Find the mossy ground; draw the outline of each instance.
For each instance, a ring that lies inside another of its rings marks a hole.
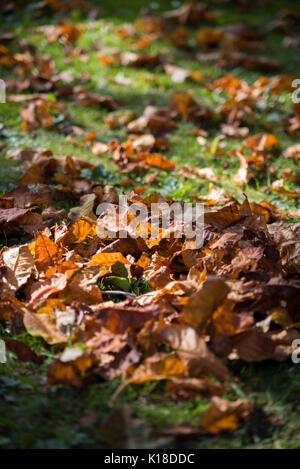
[[[186,422],[197,422],[208,404],[203,398],[177,402],[163,398],[163,383],[152,383],[141,386],[126,386],[115,401],[110,398],[120,385],[120,380],[104,381],[95,378],[81,389],[60,386],[44,387],[46,365],[56,351],[41,341],[24,334],[20,338],[30,344],[34,350],[48,357],[44,367],[20,362],[9,352],[7,365],[0,365],[0,447],[43,448],[70,448],[105,447],[100,430],[101,424],[112,412],[117,403],[127,403],[136,417],[145,422],[151,422],[159,429]],[[54,62],[57,72],[69,70],[80,85],[82,72],[91,73],[85,85],[91,91],[126,101],[126,108],[132,109],[138,117],[147,103],[163,106],[175,90],[189,90],[199,102],[215,108],[225,97],[210,91],[202,84],[191,82],[176,84],[165,74],[154,70],[155,80],[146,80],[149,70],[126,68],[117,66],[101,67],[96,47],[116,47],[122,50],[130,50],[130,44],[111,32],[114,26],[136,20],[142,7],[149,6],[148,2],[136,0],[93,2],[100,5],[100,20],[92,24],[82,35],[76,45],[89,52],[89,60],[84,63],[76,58],[67,63],[61,44],[57,42],[49,44],[42,35],[32,34],[31,27],[59,21],[55,13],[46,18],[34,18],[32,5],[5,17],[5,28],[35,44],[37,54],[49,54]],[[161,441],[138,441],[135,436],[128,445],[145,447],[152,446],[215,448],[300,448],[300,367],[291,363],[277,363],[247,364],[239,362],[231,365],[232,373],[241,379],[234,396],[247,396],[257,404],[257,411],[251,420],[237,431],[209,437],[204,436],[191,440],[177,441],[167,437]],[[266,122],[270,122],[272,131],[278,138],[280,147],[270,162],[276,171],[274,176],[262,173],[248,184],[239,187],[232,185],[232,178],[239,166],[236,156],[219,157],[211,153],[203,153],[200,146],[189,132],[194,127],[192,123],[181,123],[169,138],[171,149],[166,156],[180,165],[187,164],[199,167],[212,167],[216,174],[223,177],[218,186],[229,189],[239,200],[245,192],[250,200],[259,201],[264,199],[286,209],[296,209],[297,201],[266,191],[273,177],[279,177],[281,170],[288,167],[296,171],[296,163],[283,157],[281,150],[296,142],[285,132],[279,115],[291,106],[289,93],[281,93],[262,104],[255,115],[256,125],[248,123],[252,134],[264,131]],[[78,147],[66,141],[66,137],[58,132],[56,127],[49,129],[39,129],[34,133],[20,131],[19,103],[0,104],[0,139],[7,144],[7,149],[23,146],[33,146],[51,149],[54,154],[79,156],[97,164],[102,163],[116,181],[120,176],[118,170],[106,156],[95,156],[85,147]],[[243,13],[232,3],[212,7],[222,11],[217,24],[241,22],[260,27],[271,21],[279,10],[295,7],[293,1],[274,1],[264,6],[252,5]],[[108,129],[103,120],[107,112],[95,107],[86,107],[65,102],[65,112],[71,115],[72,123],[91,131],[96,130],[101,141],[106,142],[112,138],[127,139],[125,129]],[[177,174],[160,171],[159,178],[146,190],[188,201],[191,194],[206,194],[211,186],[209,181],[192,179],[186,180]],[[278,61],[286,72],[300,77],[300,62],[295,49],[281,47],[283,34],[275,32],[268,36],[269,49],[265,55]],[[184,57],[168,40],[155,42],[144,51],[161,51],[167,48],[171,63],[217,77],[226,72]],[[0,191],[11,187],[20,173],[19,164],[4,159],[4,149],[0,154]],[[259,77],[259,73],[238,67],[230,71],[250,84]],[[163,0],[149,4],[156,12],[165,11],[182,3]],[[119,85],[112,80],[120,72],[133,79],[134,86]],[[76,23],[86,23],[84,13],[74,9],[66,20]],[[80,424],[81,418],[92,411],[98,412],[98,420],[86,426]],[[212,143],[218,132],[218,125],[206,127]],[[238,148],[240,141],[228,139],[225,150]],[[1,77],[11,74],[10,70],[1,70]],[[8,332],[1,328],[0,337],[6,336]]]

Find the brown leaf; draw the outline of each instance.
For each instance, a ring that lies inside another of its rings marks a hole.
[[[148,358],[134,371],[130,378],[130,383],[141,383],[150,381],[157,380],[165,379],[171,376],[175,376],[177,377],[184,376],[184,367],[180,359],[174,354],[168,354],[158,353],[153,356]]]
[[[233,337],[232,342],[233,346],[236,350],[238,357],[243,360],[247,362],[259,362],[265,360],[271,359],[274,353],[276,345],[271,338],[266,335],[260,328],[255,327],[240,333]]]
[[[202,374],[210,373],[216,376],[223,381],[229,378],[229,374],[227,370],[208,348],[203,338],[200,337],[195,329],[191,327],[175,326],[167,326],[157,331],[159,335],[169,342],[170,346],[177,352],[185,367],[186,373],[192,376],[198,376]]]
[[[160,60],[161,60],[159,55],[155,53],[149,54],[139,54],[131,52],[123,52],[120,57],[121,61],[121,64],[125,66],[140,67],[151,67],[151,68],[159,64]]]
[[[25,214],[26,214],[31,211],[31,209],[17,208],[12,208],[8,209],[0,209],[0,224],[5,223],[9,223],[11,222],[16,221]]]
[[[253,409],[253,405],[248,401],[244,399],[239,399],[234,402],[229,401],[215,395],[211,400],[211,405],[202,418],[201,427],[205,432],[215,434],[223,430],[231,429],[232,430],[238,428],[239,420],[247,418]]]
[[[39,31],[44,32],[49,42],[54,42],[60,39],[65,42],[73,43],[77,41],[81,34],[80,29],[76,26],[72,24],[63,24],[57,25],[59,26],[54,25],[42,27],[39,28]]]
[[[288,197],[296,198],[300,197],[300,191],[294,192],[285,189],[284,185],[284,181],[282,178],[281,180],[277,180],[272,183],[270,188],[272,192],[275,192]]]
[[[36,239],[34,245],[34,256],[35,264],[40,271],[45,270],[48,266],[52,264],[55,257],[58,253],[58,248],[55,243],[46,236],[40,233],[36,233]]]
[[[77,272],[73,276],[69,282],[67,288],[59,295],[65,302],[70,303],[73,301],[77,301],[88,304],[97,304],[102,302],[102,295],[100,290],[97,284],[91,282],[92,276],[87,273],[83,273]]]
[[[134,119],[134,112],[131,110],[118,110],[111,113],[105,118],[105,122],[108,127],[113,128],[120,128],[126,125]]]
[[[2,255],[4,264],[8,267],[7,279],[9,283],[9,287],[14,291],[24,285],[35,270],[34,263],[34,259],[31,253],[26,245],[16,247],[5,250]]]
[[[26,329],[29,334],[35,337],[42,337],[47,343],[51,344],[66,343],[67,341],[67,335],[61,331],[57,327],[56,318],[54,314],[42,314],[32,313],[28,311],[24,316],[24,325]]]
[[[68,215],[69,215],[70,220],[74,222],[75,221],[80,219],[84,217],[89,217],[94,215],[94,213],[93,209],[96,196],[93,192],[92,194],[88,194],[84,195],[81,199],[82,204],[78,207],[74,207],[70,210]]]
[[[33,351],[32,351],[28,345],[20,341],[13,339],[5,339],[6,348],[16,354],[19,360],[24,361],[30,361],[40,365],[43,363],[45,358],[41,356],[39,356]]]
[[[92,145],[91,149],[92,153],[96,155],[100,155],[109,150],[108,145],[105,144],[100,142],[96,142]]]
[[[192,1],[188,1],[181,6],[177,9],[164,13],[164,18],[172,18],[176,19],[180,23],[187,23],[196,24],[200,21],[209,17],[206,12],[207,8],[207,3],[196,3]],[[214,16],[212,14],[211,18]]]
[[[30,292],[30,303],[36,302],[45,299],[54,294],[62,290],[66,287],[67,283],[67,278],[68,278],[66,273],[62,274],[54,274],[49,277],[45,280],[41,280],[32,286]]]
[[[194,378],[169,378],[166,384],[166,392],[171,393],[176,399],[185,398],[190,399],[196,397],[200,398],[204,395],[205,396],[218,395],[225,391],[225,387],[221,384],[208,381],[209,380]]]
[[[229,291],[229,288],[224,281],[218,278],[211,277],[206,279],[202,287],[198,291],[191,295],[183,311],[183,319],[185,323],[197,327],[203,327],[211,317],[215,310],[226,297]]]
[[[201,179],[206,179],[211,181],[215,181],[217,179],[214,172],[212,168],[197,168],[190,166],[182,166],[178,172],[180,174],[187,178],[193,176],[195,176]]]
[[[300,159],[300,144],[296,144],[289,147],[283,152],[283,156],[286,158],[291,158]]]

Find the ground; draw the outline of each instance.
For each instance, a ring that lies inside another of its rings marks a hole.
[[[237,431],[180,440],[167,436],[155,441],[148,433],[147,421],[161,430],[177,424],[198,420],[207,404],[203,398],[177,402],[165,398],[160,381],[144,385],[128,385],[115,399],[111,397],[121,384],[118,378],[112,381],[100,381],[96,378],[80,389],[60,385],[44,387],[44,372],[57,350],[38,339],[23,333],[19,339],[29,344],[36,352],[48,356],[44,368],[31,363],[21,363],[9,351],[7,365],[0,364],[0,447],[17,448],[67,448],[106,447],[110,445],[101,438],[101,425],[120,403],[128,405],[142,430],[122,439],[128,447],[265,448],[300,448],[300,400],[299,396],[300,368],[291,362],[247,364],[240,361],[230,364],[230,370],[240,380],[235,389],[235,396],[248,397],[256,404],[256,410],[252,418]],[[126,102],[126,108],[133,110],[137,116],[142,114],[146,101],[159,106],[165,104],[174,90],[189,90],[198,101],[209,106],[218,104],[223,98],[197,82],[174,83],[168,75],[154,69],[155,81],[144,79],[149,70],[131,68],[115,65],[108,68],[101,66],[95,45],[130,50],[130,45],[118,35],[111,33],[112,27],[139,19],[142,7],[150,6],[156,14],[171,9],[182,3],[165,0],[149,3],[135,0],[100,2],[100,17],[81,36],[76,45],[89,52],[88,62],[82,62],[78,57],[66,62],[62,47],[58,41],[50,43],[32,32],[32,27],[44,24],[55,24],[60,20],[55,12],[47,17],[34,18],[32,4],[1,19],[7,31],[12,31],[19,38],[25,38],[35,45],[39,54],[50,54],[58,72],[70,70],[80,85],[82,72],[91,73],[85,84],[90,91],[112,96]],[[232,179],[240,164],[235,156],[227,157],[226,162],[212,151],[204,154],[191,131],[195,125],[181,122],[169,138],[171,150],[167,153],[168,158],[180,165],[185,164],[201,167],[209,167],[224,178],[214,184],[232,192],[238,200],[242,200],[244,192],[251,201],[265,200],[287,210],[297,210],[297,200],[267,190],[273,176],[268,172],[259,174],[247,184],[234,187]],[[52,150],[54,154],[79,156],[96,164],[103,163],[106,178],[116,181],[120,179],[119,171],[106,156],[96,156],[84,147],[76,146],[54,128],[48,129],[38,128],[34,134],[21,130],[20,103],[0,104],[0,139],[8,145],[0,154],[0,190],[11,188],[21,171],[18,164],[3,157],[8,149],[23,146],[43,147]],[[243,22],[261,28],[272,21],[278,11],[294,7],[294,1],[249,5],[243,12],[232,2],[214,5],[213,10],[221,10],[217,25]],[[251,130],[252,134],[266,131],[263,125],[267,122],[280,143],[281,150],[295,143],[295,138],[288,135],[280,119],[281,113],[290,108],[290,93],[282,92],[262,103]],[[159,192],[163,195],[190,202],[190,195],[207,194],[213,183],[205,179],[185,179],[177,174],[160,171],[157,179],[145,193]],[[66,102],[64,110],[72,116],[72,123],[91,131],[96,130],[102,142],[115,138],[126,141],[127,133],[124,129],[108,129],[103,120],[108,112],[94,106],[86,107]],[[264,53],[281,64],[284,72],[300,77],[300,61],[295,48],[282,48],[283,33],[275,31],[268,35],[269,50]],[[198,71],[216,78],[225,74],[224,70],[189,59],[168,41],[154,41],[146,51],[161,51],[168,48],[172,63],[187,69]],[[283,158],[279,150],[270,160],[276,175],[286,168],[297,170],[297,160]],[[251,84],[261,73],[238,67],[229,72]],[[80,10],[75,9],[68,14],[67,21],[82,25],[88,21]],[[133,79],[134,87],[117,84],[113,79],[120,72]],[[212,146],[216,145],[215,137],[219,133],[217,125],[207,128]],[[238,148],[239,140],[228,140],[226,149]],[[4,326],[0,325],[0,337],[12,336]],[[2,68],[0,77],[8,76],[12,72]],[[11,47],[18,51],[17,38]],[[0,247],[7,244],[7,240],[2,237]]]

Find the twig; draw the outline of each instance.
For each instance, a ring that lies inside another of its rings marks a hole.
[[[127,292],[115,290],[100,290],[102,294],[108,294],[123,295],[129,297],[137,298],[136,297],[134,294]]]

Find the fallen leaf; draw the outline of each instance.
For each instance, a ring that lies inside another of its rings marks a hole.
[[[37,233],[34,245],[34,260],[35,264],[39,270],[43,270],[50,265],[51,265],[55,257],[58,253],[58,248],[55,243],[46,236],[40,233]]]
[[[224,281],[218,278],[210,277],[212,278],[207,278],[202,287],[198,291],[191,295],[187,303],[184,308],[183,315],[183,321],[188,324],[198,327],[203,327],[211,317],[215,310],[226,297],[229,291],[228,287]]]
[[[235,175],[233,179],[234,183],[238,185],[247,183],[249,179],[248,168],[248,164],[244,156],[239,152],[237,152],[237,155],[240,161],[240,167],[238,171]]]
[[[9,270],[7,275],[10,289],[14,291],[18,289],[27,282],[29,278],[35,271],[34,263],[34,259],[27,246],[25,245],[12,248],[8,249],[2,253],[4,263]]]
[[[148,358],[135,370],[130,378],[130,383],[141,383],[150,381],[157,380],[165,379],[171,376],[178,376],[176,377],[184,376],[184,367],[180,359],[174,354],[167,354],[160,353]]]
[[[240,420],[247,418],[253,409],[253,405],[248,401],[244,399],[239,399],[235,402],[231,402],[215,395],[211,400],[211,405],[202,418],[201,427],[205,432],[215,434],[223,430],[229,429],[233,430],[237,428]]]

